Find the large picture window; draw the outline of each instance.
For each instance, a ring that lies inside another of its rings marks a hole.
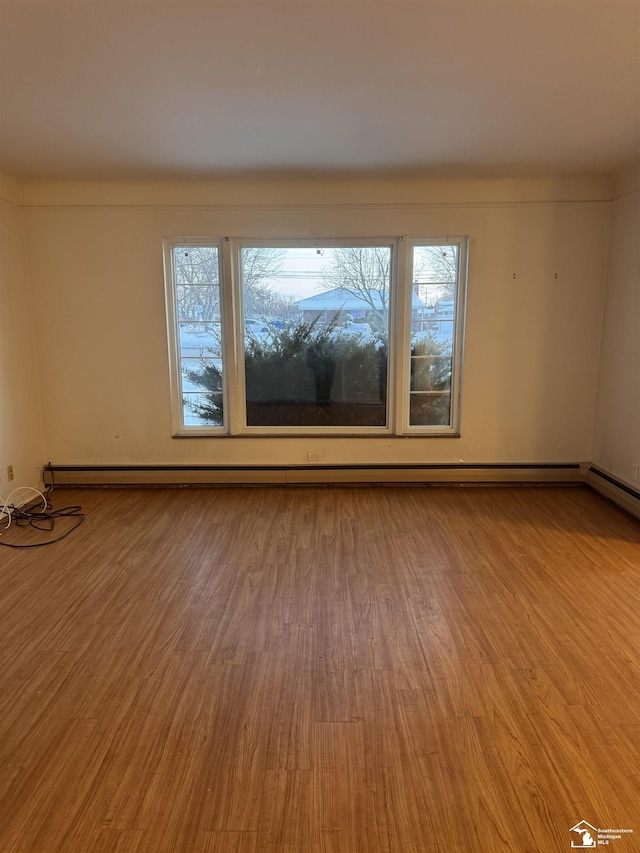
[[[409,434],[413,433],[454,434],[458,431],[466,252],[466,240],[395,239],[314,242],[205,240],[167,242],[165,255],[170,361],[175,434]]]

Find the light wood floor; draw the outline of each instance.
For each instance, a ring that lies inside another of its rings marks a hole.
[[[5,853],[396,853],[570,850],[572,825],[584,819],[597,828],[632,828],[635,833],[609,845],[613,853],[640,850],[640,523],[585,488],[270,488],[250,489],[53,491],[54,507],[82,503],[87,522],[65,541],[45,549],[0,552],[0,850]]]

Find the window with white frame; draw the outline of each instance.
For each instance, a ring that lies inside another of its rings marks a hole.
[[[174,435],[301,434],[457,434],[459,424],[466,257],[466,239],[422,239],[405,237],[384,240],[280,241],[206,240],[166,241],[165,267]]]

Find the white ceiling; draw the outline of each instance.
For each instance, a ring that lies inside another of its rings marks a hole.
[[[0,171],[20,177],[117,177],[192,176],[234,171],[300,170],[396,170],[453,175],[521,175],[614,170],[638,159],[640,148],[640,0],[357,0],[289,0],[285,2],[121,0],[0,0]]]

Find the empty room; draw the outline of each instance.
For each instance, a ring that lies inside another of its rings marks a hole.
[[[640,3],[634,0],[0,0],[0,853],[541,853],[608,846],[616,853],[640,850]]]

